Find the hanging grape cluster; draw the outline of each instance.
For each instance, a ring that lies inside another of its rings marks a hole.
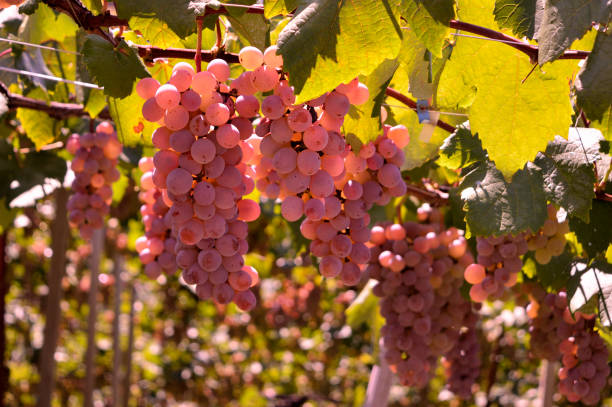
[[[153,157],[144,157],[139,162],[139,169],[144,172],[140,180],[141,190],[138,195],[140,200],[143,204],[140,210],[144,225],[145,235],[137,239],[135,245],[141,261],[145,266],[145,272],[149,278],[155,279],[163,272],[171,275],[177,270],[175,249],[176,240],[171,233],[171,220],[168,207],[164,201],[162,193],[155,185],[152,180],[154,168]]]
[[[104,217],[109,213],[112,200],[112,184],[121,178],[117,168],[118,158],[122,151],[122,147],[111,124],[104,121],[97,126],[94,133],[74,134],[69,137],[66,143],[66,150],[74,155],[70,166],[75,175],[72,185],[72,194],[68,202],[67,207],[69,214],[69,221],[72,227],[77,227],[83,239],[90,239],[94,230],[102,228],[104,224]]]
[[[531,300],[527,307],[527,312],[530,319],[531,349],[533,356],[547,359],[552,361],[560,359],[562,366],[558,372],[559,382],[559,391],[571,402],[581,402],[588,405],[595,405],[599,403],[602,391],[606,384],[610,369],[608,362],[609,353],[606,345],[603,340],[593,328],[594,316],[576,312],[572,316],[568,308],[567,295],[563,291],[557,294],[546,293],[539,287],[529,287]]]
[[[387,320],[381,331],[385,348],[384,357],[404,385],[423,387],[433,375],[438,358],[445,354],[450,365],[456,365],[456,354],[463,350],[456,348],[463,327],[474,329],[477,316],[472,312],[471,303],[462,297],[460,290],[464,268],[474,260],[467,250],[467,242],[462,232],[454,228],[444,229],[439,211],[426,207],[420,211],[420,218],[431,223],[380,224],[372,228],[371,241],[371,260],[368,269],[369,276],[379,282],[372,292],[381,298],[381,315]],[[451,388],[464,396],[463,387],[471,387],[475,376],[462,376],[458,367],[459,382]],[[478,370],[475,362],[472,369]]]
[[[217,58],[209,63],[206,71],[197,72],[187,63],[175,64],[169,83],[162,85],[152,78],[141,79],[136,89],[139,95],[144,98],[143,115],[149,121],[157,122],[161,125],[153,134],[152,142],[159,150],[153,158],[154,169],[151,179],[155,186],[161,190],[163,200],[169,208],[169,225],[175,239],[176,264],[183,270],[184,280],[196,284],[197,295],[203,299],[213,298],[218,304],[226,304],[232,301],[242,310],[251,310],[257,301],[250,288],[258,282],[257,272],[251,267],[245,266],[243,255],[248,252],[247,223],[259,218],[260,210],[258,203],[243,197],[254,190],[253,170],[246,162],[250,148],[245,141],[253,133],[253,127],[248,118],[236,115],[236,102],[227,84],[230,74],[229,64]],[[255,77],[253,83],[269,85],[279,76],[275,69],[266,69]]]
[[[527,236],[527,246],[529,251],[534,251],[534,258],[540,264],[548,264],[552,258],[558,256],[563,253],[566,243],[565,234],[569,232],[569,220],[567,219],[559,223],[557,211],[553,204],[549,204],[547,208],[548,216],[542,228],[537,232],[531,235]]]

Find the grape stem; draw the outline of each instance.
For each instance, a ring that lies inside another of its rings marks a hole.
[[[196,21],[197,27],[197,45],[195,57],[196,71],[201,73],[202,55],[202,20],[197,19]]]
[[[412,109],[417,109],[417,103],[405,95],[392,88],[388,87],[385,92],[386,95],[395,99],[404,104]],[[452,125],[441,120],[436,121],[436,126],[443,129],[450,133],[454,133],[456,128]],[[435,110],[435,107],[428,107],[427,110]]]
[[[434,204],[434,206],[443,206],[449,204],[449,198],[448,193],[443,192],[438,190],[432,191],[421,188],[417,186],[406,183],[407,193],[405,194],[414,196],[424,201]]]

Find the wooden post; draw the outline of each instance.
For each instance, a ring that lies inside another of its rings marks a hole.
[[[555,372],[558,368],[556,362],[551,362],[543,359],[540,366],[538,393],[539,407],[553,407],[553,396],[555,392],[555,388],[556,376]]]
[[[370,376],[366,394],[366,399],[362,407],[385,407],[388,402],[389,393],[392,383],[393,375],[384,357],[384,349],[381,340],[379,360],[378,365],[373,366]]]
[[[84,407],[93,407],[93,393],[95,385],[95,358],[97,351],[97,346],[95,340],[97,312],[98,279],[100,264],[104,248],[105,229],[102,228],[94,231],[92,238],[92,253],[90,259],[90,284],[88,298],[89,313],[88,317],[87,338],[87,348],[85,356],[85,368]]]
[[[52,255],[50,267],[47,279],[47,285],[49,289],[46,301],[46,318],[44,330],[44,335],[39,364],[39,373],[40,379],[37,391],[37,407],[51,407],[55,385],[55,353],[58,341],[61,318],[61,311],[60,304],[62,297],[61,281],[65,273],[66,255],[69,237],[69,228],[67,216],[67,208],[68,192],[63,188],[57,188],[55,192],[55,218],[51,225],[51,243]]]
[[[135,286],[135,282],[132,282],[129,317],[128,346],[125,355],[125,375],[123,383],[123,407],[127,407],[129,406],[132,364],[132,357],[134,345],[134,320],[135,304],[137,297],[137,291]]]
[[[123,269],[123,256],[117,252],[114,257],[114,272],[115,282],[114,309],[113,332],[113,361],[112,384],[112,398],[114,406],[121,406],[121,391],[120,387],[123,376],[123,370],[121,362],[121,358],[122,354],[121,349],[121,336],[120,327],[121,305],[121,295],[123,286],[121,276]]]

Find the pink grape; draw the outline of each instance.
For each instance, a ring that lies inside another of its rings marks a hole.
[[[155,98],[150,98],[143,104],[142,111],[143,117],[148,121],[152,122],[156,122],[160,120],[164,117],[164,109],[159,106]]]
[[[228,149],[237,146],[240,139],[240,133],[238,129],[235,125],[229,124],[224,124],[217,129],[216,136],[217,142],[223,147]]]
[[[156,92],[160,85],[160,84],[155,78],[147,77],[149,78],[144,78],[138,81],[136,85],[136,91],[139,96],[144,99],[147,100],[154,97]]]
[[[170,109],[175,107],[179,105],[180,99],[180,94],[176,87],[170,84],[165,84],[160,86],[157,90],[155,95],[155,99],[157,103],[161,108],[166,109]]]
[[[282,201],[281,208],[281,213],[284,218],[290,222],[297,221],[303,214],[304,209],[303,202],[300,198],[293,196],[289,196]]]
[[[229,79],[230,75],[230,68],[227,62],[221,59],[214,59],[209,62],[206,70],[214,75],[218,82],[225,82]]]
[[[262,65],[264,61],[264,54],[260,50],[252,46],[248,46],[240,50],[239,55],[239,62],[244,68],[248,70],[252,70]]]
[[[267,48],[264,52],[263,58],[266,65],[275,68],[281,68],[283,65],[283,61],[282,56],[278,54],[278,50],[276,45],[272,45]]]

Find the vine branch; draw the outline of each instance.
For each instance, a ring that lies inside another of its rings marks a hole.
[[[385,92],[386,95],[395,99],[409,107],[413,109],[418,109],[416,102],[405,95],[392,88],[388,87]],[[452,125],[441,120],[437,120],[436,126],[439,127],[448,132],[451,133],[455,132],[455,126]],[[430,107],[425,110],[435,110],[434,108]]]
[[[85,110],[83,105],[70,103],[52,102],[48,103],[45,101],[31,98],[21,95],[9,92],[5,85],[0,82],[0,93],[6,97],[9,111],[18,108],[26,108],[41,111],[56,119],[61,120],[70,117],[76,117],[89,116],[89,113]],[[107,109],[105,109],[97,116],[103,119],[111,119],[110,115]]]

